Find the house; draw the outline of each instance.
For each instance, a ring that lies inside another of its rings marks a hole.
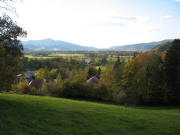
[[[16,75],[17,78],[21,78],[23,75],[24,74],[20,74]]]
[[[32,88],[38,89],[37,90],[42,88],[44,83],[47,83],[52,82],[52,84],[57,84],[57,80],[55,79],[51,80],[43,79],[35,79],[33,80],[29,83],[29,86]]]
[[[44,82],[46,82],[46,80],[44,79],[34,79],[36,80],[32,80],[29,84],[29,85],[31,88],[40,89],[42,88]]]
[[[26,81],[30,82],[35,79],[35,78],[37,71],[26,71],[25,73],[24,71],[24,77],[28,80]]]
[[[87,64],[91,64],[91,59],[87,58],[85,58],[85,63]]]
[[[16,83],[17,83],[21,81],[23,78],[24,80],[24,78],[23,74],[19,74],[17,75],[16,76],[16,81],[15,79]]]
[[[90,85],[95,84],[97,84],[101,81],[95,76],[92,77],[85,82]]]

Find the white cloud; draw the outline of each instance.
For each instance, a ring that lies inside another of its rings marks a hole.
[[[129,21],[133,21],[137,19],[137,17],[135,16],[127,16],[122,15],[118,16],[112,16],[112,18],[123,20]]]
[[[180,2],[180,0],[175,0],[178,2]]]
[[[163,19],[169,19],[174,17],[171,15],[165,15],[160,17]],[[180,1],[180,0],[179,0],[179,1]]]
[[[118,27],[123,27],[129,24],[130,23],[134,22],[138,20],[138,17],[134,16],[122,15],[119,15],[115,16],[104,17],[104,19],[102,19],[98,20],[100,21],[96,20],[96,24],[94,25],[102,26],[100,25],[109,26],[116,26],[114,27],[120,26]]]
[[[23,0],[23,4],[19,4],[17,7],[17,11],[19,15],[18,24],[24,28],[28,33],[28,39],[37,39],[50,38],[67,41],[83,45],[99,47],[101,48],[106,47],[117,45],[121,45],[133,43],[144,42],[148,42],[154,40],[159,40],[159,28],[161,28],[161,25],[158,26],[158,23],[153,23],[153,17],[149,18],[150,14],[139,14],[134,12],[126,11],[128,9],[120,3],[116,9],[111,5],[102,3],[102,1],[92,0],[75,0],[77,1],[71,0]],[[161,17],[167,19],[173,17],[169,15]]]

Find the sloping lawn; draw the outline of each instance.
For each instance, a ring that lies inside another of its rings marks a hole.
[[[0,93],[0,135],[180,135],[180,108],[160,107],[155,108],[151,107],[131,108],[115,105],[106,104],[91,102],[49,97],[44,97],[25,95],[12,94],[4,93]]]

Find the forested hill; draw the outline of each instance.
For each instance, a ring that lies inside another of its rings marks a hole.
[[[58,40],[48,39],[45,39],[41,40],[35,40],[23,41],[22,43],[24,47],[24,51],[68,51],[85,50],[96,50],[96,48],[92,47],[83,46],[76,44],[71,43]]]
[[[134,44],[128,45],[118,46],[114,46],[109,49],[114,50],[130,51],[137,51],[150,50],[154,48],[159,45],[160,45],[169,41],[173,41],[171,40],[163,40],[161,41],[156,42],[144,43]]]
[[[24,51],[81,51],[81,50],[85,51],[89,51],[102,50],[97,48],[93,47],[82,46],[77,44],[66,42],[59,40],[47,39],[43,39],[45,40],[35,40],[23,41],[22,43],[24,47]],[[172,40],[164,40],[162,41],[146,43],[143,43],[127,45],[119,46],[115,46],[108,48],[104,49],[107,50],[113,50],[118,51],[116,50],[123,51],[143,51],[150,50],[161,44],[165,43]]]
[[[150,52],[154,52],[156,54],[161,55],[167,51],[168,47],[170,47],[172,44],[172,42],[168,41],[166,42],[165,42],[157,46],[150,51]]]

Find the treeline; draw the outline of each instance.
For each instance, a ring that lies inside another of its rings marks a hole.
[[[143,53],[142,51],[121,51],[117,50],[119,51],[106,50],[102,50],[98,51],[98,50],[96,51],[47,51],[45,52],[41,51],[37,52],[39,51],[33,52],[24,52],[25,55],[41,56],[47,56],[53,54],[84,54],[88,56],[89,55],[97,55],[95,56],[99,55],[97,56],[105,55],[109,55],[124,56],[133,56]]]
[[[149,105],[156,104],[180,104],[180,40],[174,40],[171,46],[167,50],[164,54],[158,55],[150,51],[143,54],[138,55],[132,60],[126,64],[120,63],[115,65],[110,68],[106,68],[106,75],[103,80],[106,85],[112,92],[112,99],[116,102],[126,104],[151,104]]]
[[[47,67],[48,69],[59,68],[69,68],[70,70],[74,68],[75,68],[79,69],[88,66],[86,65],[101,66],[105,66],[107,63],[116,61],[116,59],[121,58],[121,62],[122,61],[126,62],[131,60],[131,59],[137,55],[138,54],[134,54],[134,56],[118,56],[114,54],[113,55],[101,54],[94,53],[90,53],[88,54],[83,54],[85,55],[81,58],[77,57],[79,56],[65,57],[60,57],[48,59],[35,59],[37,58],[32,59],[26,58],[28,57],[23,57],[21,61],[21,71],[33,70],[37,70],[40,68],[42,68]],[[44,53],[42,54],[37,54],[35,55],[40,56],[44,57],[46,54]]]
[[[70,70],[75,69],[80,69],[85,68],[86,65],[84,61],[78,61],[74,59],[65,59],[61,58],[45,59],[29,59],[25,57],[23,57],[21,61],[21,71],[33,70],[37,70],[41,68],[45,68],[45,67],[49,69],[66,69]]]

